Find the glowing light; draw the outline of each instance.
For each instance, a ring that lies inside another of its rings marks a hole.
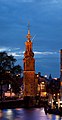
[[[6,73],[10,73],[10,71],[6,71]]]
[[[52,95],[55,96],[55,94]]]
[[[41,83],[44,84],[44,82]]]
[[[20,74],[15,75],[18,76],[20,76]]]
[[[62,108],[62,105],[60,105],[61,106]]]
[[[39,96],[46,97],[46,92],[41,92],[41,95]]]
[[[15,95],[12,91],[12,93],[9,91],[8,90],[5,94],[6,97],[15,96]]]
[[[51,100],[49,103],[51,104]]]
[[[58,102],[55,103],[58,104]]]
[[[38,73],[37,76],[38,77],[39,77]]]
[[[21,108],[16,108],[16,110],[20,110],[19,111],[23,109]]]
[[[43,76],[46,78],[47,78],[47,75]]]
[[[59,102],[62,103],[62,101]]]
[[[57,78],[53,78],[56,80],[57,80]]]
[[[57,95],[59,96],[59,92]]]

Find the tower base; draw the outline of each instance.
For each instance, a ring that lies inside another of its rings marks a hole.
[[[24,99],[24,107],[26,108],[30,108],[35,107],[35,97],[31,96],[25,96]]]

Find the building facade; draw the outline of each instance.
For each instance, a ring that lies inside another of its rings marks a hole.
[[[62,102],[62,48],[60,51],[60,99]]]

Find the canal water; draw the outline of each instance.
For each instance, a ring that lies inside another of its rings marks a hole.
[[[48,114],[46,115],[44,111],[44,108],[39,108],[29,109],[18,108],[14,109],[8,109],[0,110],[0,120],[62,120],[62,118],[60,116],[56,115]]]

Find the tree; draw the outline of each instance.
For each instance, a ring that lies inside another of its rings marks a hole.
[[[20,90],[18,89],[20,87],[20,81],[19,81],[20,80],[21,74],[22,73],[22,69],[20,65],[17,65],[15,66],[16,59],[12,55],[9,56],[6,52],[0,52],[0,85],[2,82],[3,84],[9,84],[10,83],[12,84],[12,86],[15,92],[15,90],[17,91]],[[15,89],[15,86],[17,89]],[[16,87],[17,86],[17,87]]]
[[[0,72],[3,73],[1,72],[12,71],[10,70],[14,67],[14,63],[16,62],[16,60],[11,54],[10,56],[5,52],[0,52]]]
[[[15,76],[19,76],[19,78],[21,74],[19,73],[22,73],[22,69],[20,65],[17,65],[13,67],[12,70],[12,74]]]

